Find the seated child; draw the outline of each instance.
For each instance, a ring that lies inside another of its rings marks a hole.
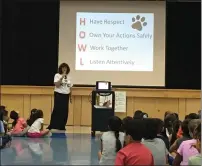
[[[122,132],[120,132],[122,125],[122,120],[119,118],[115,116],[114,116],[110,118],[108,123],[109,129],[109,131],[108,132],[104,132],[101,138],[101,150],[98,154],[98,157],[100,161],[100,165],[114,165],[114,162],[116,157],[116,153],[123,147],[124,141],[124,133]]]
[[[177,151],[177,154],[173,163],[173,166],[177,166],[181,165],[184,166],[188,165],[188,161],[191,156],[198,155],[199,153],[197,149],[195,148],[194,148],[193,144],[196,144],[197,140],[195,138],[197,133],[195,131],[197,130],[195,130],[198,125],[200,125],[201,121],[198,119],[194,119],[190,121],[188,125],[190,135],[192,138],[193,139],[183,141],[180,145]]]
[[[183,121],[181,127],[183,132],[183,136],[182,137],[177,139],[171,146],[169,151],[172,153],[172,152],[176,152],[180,146],[182,142],[187,140],[191,140],[191,138],[189,130],[188,125],[190,121],[190,119],[187,119]]]
[[[178,135],[177,134],[180,130],[182,123],[180,120],[175,120],[173,123],[173,129],[170,139],[170,145],[173,145],[178,138]],[[181,138],[180,136],[179,138]]]
[[[128,116],[122,119],[122,130],[120,131],[125,132],[125,128],[127,125],[129,121],[133,120],[133,118],[129,116]]]
[[[154,165],[166,165],[168,163],[167,160],[168,154],[169,154],[165,144],[163,140],[159,138],[157,138],[158,131],[158,127],[156,121],[157,120],[152,118],[148,118],[144,120],[145,125],[146,129],[144,135],[144,140],[142,142],[152,153],[154,161]]]
[[[27,124],[30,128],[32,121],[31,123],[32,118],[32,115],[38,110],[35,108],[31,110],[30,116],[27,120]]]
[[[156,119],[157,131],[157,138],[158,138],[162,139],[166,146],[167,150],[169,150],[169,144],[170,146],[169,141],[169,140],[167,136],[166,135],[164,128],[164,122],[160,119],[156,118],[155,121]]]
[[[43,114],[42,110],[38,110],[34,113],[32,114],[34,115],[32,115],[29,123],[30,127],[28,131],[27,136],[33,138],[39,138],[45,136],[49,134],[49,130],[48,129],[44,130],[43,129],[43,124],[44,120],[43,118]]]
[[[10,145],[12,139],[11,138],[9,135],[5,134],[5,130],[3,122],[3,112],[4,111],[0,110],[0,149],[4,148]]]
[[[9,118],[8,115],[8,111],[7,111],[5,106],[0,106],[0,111],[2,111],[3,115],[3,121],[5,132],[6,133],[7,133],[8,125]]]
[[[197,115],[196,113],[190,113],[190,114],[185,116],[185,120],[188,119],[192,120],[193,119],[200,119],[200,114]],[[180,127],[177,134],[177,138],[181,138],[183,136],[183,132],[181,127]]]
[[[13,111],[10,112],[10,118],[13,119],[12,126],[12,128],[10,132],[9,133],[13,136],[23,136],[27,133],[28,129],[27,128],[27,124],[25,120],[19,116],[19,113],[13,110]]]
[[[125,133],[126,134],[125,138],[126,146],[120,150],[117,154],[115,161],[115,165],[117,166],[121,165],[123,166],[142,165],[153,166],[154,164],[154,162],[153,157],[151,152],[146,146],[141,143],[145,129],[144,124],[142,119],[135,119],[133,120],[128,122]]]
[[[134,113],[133,119],[143,119],[143,112],[140,110],[136,110]]]

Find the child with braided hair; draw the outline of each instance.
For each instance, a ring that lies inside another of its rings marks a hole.
[[[100,161],[99,160],[100,165],[114,165],[114,162],[116,157],[116,153],[123,147],[124,141],[124,133],[122,132],[120,132],[122,127],[122,121],[119,117],[115,116],[114,116],[110,118],[108,123],[109,129],[109,131],[108,132],[104,132],[101,138],[101,149],[99,153],[98,152],[98,157]]]

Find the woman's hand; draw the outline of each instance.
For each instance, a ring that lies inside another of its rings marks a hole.
[[[54,82],[54,83],[56,87],[60,87],[63,79],[66,75],[67,74],[61,74],[63,75],[59,78],[57,82]]]
[[[66,75],[67,74],[62,74],[62,77],[59,79],[62,80]]]

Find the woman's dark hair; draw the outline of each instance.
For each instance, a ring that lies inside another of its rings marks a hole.
[[[181,121],[177,120],[175,121],[174,121],[173,125],[173,129],[172,136],[170,141],[170,145],[174,145],[173,144],[177,139],[177,134],[179,129],[181,125]]]
[[[136,110],[134,114],[133,119],[142,119],[143,117],[143,112],[140,110]]]
[[[67,69],[67,73],[65,74],[69,74],[70,72],[70,68],[68,64],[64,63],[60,64],[60,65],[58,69],[58,73],[60,74],[64,74],[62,72],[62,68],[66,68]]]
[[[39,118],[43,118],[43,114],[42,110],[36,110],[31,116],[27,124],[30,126]]]
[[[12,126],[12,127],[16,127],[15,126],[17,123],[18,117],[19,119],[19,114],[15,111],[14,110],[10,112],[10,118],[13,119]]]
[[[199,115],[195,113],[190,113],[187,118],[188,119],[199,119]]]
[[[183,136],[185,136],[190,137],[188,125],[190,121],[190,119],[187,119],[183,121],[181,126],[183,134]]]
[[[122,145],[119,139],[119,133],[121,129],[122,125],[122,122],[120,118],[116,116],[114,116],[110,118],[109,121],[108,125],[110,130],[114,132],[115,133],[116,143],[116,152],[118,152],[122,147]]]
[[[145,127],[144,120],[140,119],[133,119],[133,120],[128,122],[126,128],[125,134],[128,135],[130,135],[134,141],[141,141],[144,135],[145,129]]]
[[[32,122],[33,117],[32,119],[33,114],[35,114],[37,110],[36,108],[35,108],[31,110],[30,116],[27,120],[28,127],[29,126],[31,126]]]
[[[157,131],[158,125],[157,127],[156,119],[152,118],[147,118],[143,120],[145,124],[145,128],[144,137],[145,140],[150,139],[158,138],[157,137]]]
[[[133,120],[133,118],[129,116],[125,117],[122,121],[122,132],[125,132],[125,129],[129,121]]]

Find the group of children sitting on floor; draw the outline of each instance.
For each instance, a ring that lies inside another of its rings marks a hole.
[[[178,114],[169,112],[165,113],[164,121],[160,119],[154,118],[149,118],[148,115],[139,110],[135,112],[134,117],[127,117],[122,120],[118,117],[115,116],[110,118],[108,124],[109,128],[109,132],[104,132],[101,137],[101,148],[98,154],[99,161],[100,165],[146,165],[150,166],[157,165],[171,165],[175,166],[196,165],[200,165],[202,161],[201,148],[201,124],[200,111],[199,114],[192,113],[186,116],[184,121],[182,122],[179,121]]]
[[[135,112],[134,117],[127,117],[122,120],[118,117],[114,116],[109,119],[109,131],[102,134],[101,139],[101,148],[98,155],[100,165],[146,165],[150,166],[157,165],[165,165],[167,164],[175,166],[194,165],[200,165],[202,161],[201,150],[201,119],[200,110],[198,114],[192,113],[186,116],[182,123],[179,119],[178,114],[170,112],[166,112],[163,120],[155,118],[149,118],[147,114],[139,110]],[[42,110],[32,108],[29,119],[26,121],[20,117],[19,113],[15,111],[11,111],[9,116],[4,106],[0,106],[0,149],[10,145],[11,140],[11,136],[27,136],[33,138],[39,138],[49,134],[49,129],[43,130],[43,114]],[[13,120],[11,128],[8,124],[9,117]]]
[[[18,112],[13,110],[13,111],[10,112],[10,118],[8,116],[8,111],[6,111],[5,106],[0,106],[0,148],[3,148],[10,145],[11,140],[11,136],[21,137],[23,136],[27,136],[33,138],[39,138],[45,136],[49,134],[49,130],[47,129],[44,130],[43,127],[44,118],[43,120],[43,114],[42,110],[36,109],[32,109],[29,117],[26,122],[26,120],[20,116]],[[9,127],[8,123],[9,119],[11,119],[13,120],[11,127]]]

